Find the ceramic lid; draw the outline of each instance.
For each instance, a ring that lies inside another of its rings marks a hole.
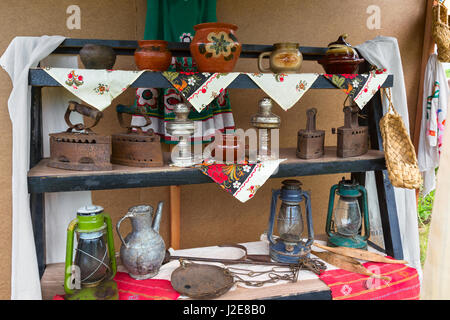
[[[355,49],[348,43],[346,41],[347,36],[348,38],[348,34],[344,34],[339,37],[337,41],[333,42],[328,45],[328,49],[326,53],[327,58],[330,59],[337,59],[354,60],[359,59],[359,56]]]

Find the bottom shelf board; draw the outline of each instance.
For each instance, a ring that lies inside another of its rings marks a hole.
[[[28,172],[28,188],[30,193],[58,192],[71,191],[117,189],[122,188],[154,187],[161,186],[212,183],[211,179],[195,168],[187,168],[173,167],[166,164],[161,167],[146,168],[130,167],[118,165],[113,165],[113,169],[109,171],[73,171],[47,167],[48,159],[43,159]],[[280,164],[278,172],[270,178],[275,178],[305,176],[315,175],[383,170],[387,167],[385,165],[384,152],[376,150],[370,150],[364,155],[348,158],[340,158],[336,156],[336,147],[326,147],[324,157],[317,159],[304,160],[297,158],[295,148],[280,149],[280,159],[284,158],[288,159]],[[166,153],[164,158],[168,159],[169,153]]]
[[[328,286],[319,279],[313,280],[306,280],[295,283],[289,283],[258,288],[246,289],[248,288],[239,287],[217,298],[217,300],[249,300],[272,299],[293,299],[316,300],[331,300],[331,292]],[[48,264],[41,280],[42,296],[43,300],[52,300],[55,295],[64,295],[64,290],[63,286],[64,280],[64,273],[65,263]],[[120,264],[117,271],[127,272]]]

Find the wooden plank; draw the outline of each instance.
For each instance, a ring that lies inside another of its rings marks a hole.
[[[138,46],[138,42],[133,40],[115,40],[93,39],[78,39],[74,38],[64,40],[62,44],[52,53],[57,54],[78,54],[82,47],[86,44],[91,44],[106,45],[112,47],[118,55],[133,55]],[[273,45],[247,44],[242,44],[242,50],[240,58],[257,58],[262,52],[273,51]],[[325,54],[328,48],[322,47],[308,47],[302,46],[298,48],[304,57],[304,60],[320,60]],[[172,52],[173,56],[180,57],[190,57],[190,43],[178,42],[168,42],[168,49]]]
[[[45,270],[46,256],[45,225],[45,198],[43,193],[30,193],[30,209],[37,259],[39,271],[39,275],[41,278]],[[30,134],[30,167],[37,165],[43,157],[42,122],[42,91],[40,87],[31,87]]]
[[[318,279],[299,281],[295,283],[289,283],[258,288],[251,289],[239,287],[215,299],[216,300],[247,300],[270,299],[300,299],[305,298],[324,299],[331,300],[331,292],[328,286]],[[64,263],[49,264],[41,280],[42,296],[44,300],[52,300],[55,295],[65,295],[63,286],[64,280]],[[122,272],[126,272],[122,265],[118,265],[118,271]]]
[[[156,88],[172,88],[172,86],[166,78],[159,72],[146,71],[129,86],[135,88],[151,87]],[[61,86],[56,80],[51,77],[48,73],[41,69],[30,69],[29,74],[29,84],[33,86],[50,87],[57,87]],[[260,89],[246,74],[241,74],[226,88],[233,89]],[[311,89],[339,89],[322,75],[320,75],[311,87]],[[389,75],[382,87],[384,88],[393,86],[393,75]]]
[[[214,182],[196,168],[186,168],[172,167],[167,164],[170,153],[165,153],[166,163],[163,167],[145,168],[129,167],[117,165],[113,165],[113,171],[73,171],[47,167],[48,159],[44,159],[28,172],[28,187],[30,192],[40,193],[45,192],[72,191],[113,189],[178,185],[209,183]],[[336,147],[326,147],[324,157],[318,159],[304,160],[296,157],[295,148],[280,149],[280,158],[288,159],[281,163],[278,171],[272,178],[303,176],[352,172],[359,172],[385,169],[384,153],[377,150],[370,150],[365,155],[349,158],[342,158],[336,157]]]

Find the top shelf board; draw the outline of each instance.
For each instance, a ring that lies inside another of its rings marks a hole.
[[[159,72],[146,71],[133,83],[129,86],[133,88],[146,88],[150,87],[155,88],[172,88],[172,86],[166,78]],[[46,72],[41,69],[30,69],[29,74],[29,85],[39,87],[57,87],[61,85]],[[235,89],[260,89],[246,74],[241,74],[226,88]],[[310,89],[339,89],[327,79],[323,75],[319,76]],[[389,75],[382,87],[385,88],[393,86],[393,75]]]
[[[118,55],[125,55],[132,56],[138,47],[138,42],[133,40],[115,40],[93,39],[75,39],[69,38],[62,42],[62,44],[52,53],[57,54],[78,54],[82,47],[86,44],[91,44],[104,45],[112,47]],[[273,45],[247,44],[243,44],[240,58],[258,58],[260,53],[268,51],[273,51]],[[305,60],[320,60],[325,54],[328,48],[320,47],[308,47],[302,46],[298,49],[303,55]],[[175,57],[187,57],[191,56],[189,47],[191,43],[175,42],[168,42],[168,48]]]

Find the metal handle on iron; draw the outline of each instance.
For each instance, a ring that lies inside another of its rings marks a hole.
[[[151,125],[152,122],[149,116],[138,107],[131,106],[127,106],[120,104],[116,106],[116,110],[119,123],[122,128],[126,128],[130,132],[134,129],[135,129],[140,133],[142,132],[142,128]],[[124,114],[122,113],[133,115],[138,115],[143,116],[146,121],[146,123],[142,125],[136,126],[138,125],[131,125],[127,126],[124,122],[122,114]],[[154,131],[150,129],[148,129],[152,132]]]
[[[116,230],[120,240],[121,240],[122,244],[127,248],[128,248],[128,245],[123,238],[120,232],[120,226],[123,221],[128,218],[134,217],[134,214],[130,212],[127,213],[127,214],[120,219],[116,225]]]
[[[91,131],[90,128],[95,127],[103,116],[102,112],[90,106],[81,104],[77,102],[73,101],[69,101],[69,105],[66,111],[64,118],[66,123],[69,127],[67,131],[70,132],[74,129],[77,130],[82,130]],[[82,115],[89,117],[95,120],[92,125],[88,126],[82,123],[76,124],[72,124],[70,120],[70,116],[71,112],[77,112]]]
[[[306,214],[306,219],[308,231],[308,239],[306,243],[306,246],[311,246],[314,240],[314,233],[312,221],[311,202],[310,197],[307,191],[303,191],[302,195],[305,200]]]
[[[274,190],[272,194],[271,210],[269,220],[269,227],[268,234],[267,234],[269,242],[273,244],[275,243],[272,236],[273,234],[274,221],[272,224],[272,220],[273,222],[275,217],[278,198],[281,192],[281,190]]]
[[[363,197],[363,202],[362,200],[363,206],[364,221],[364,225],[365,233],[363,239],[366,240],[369,238],[370,234],[370,225],[368,212],[367,203],[367,192],[365,188],[363,186],[359,185],[358,184],[357,189],[362,193]]]

